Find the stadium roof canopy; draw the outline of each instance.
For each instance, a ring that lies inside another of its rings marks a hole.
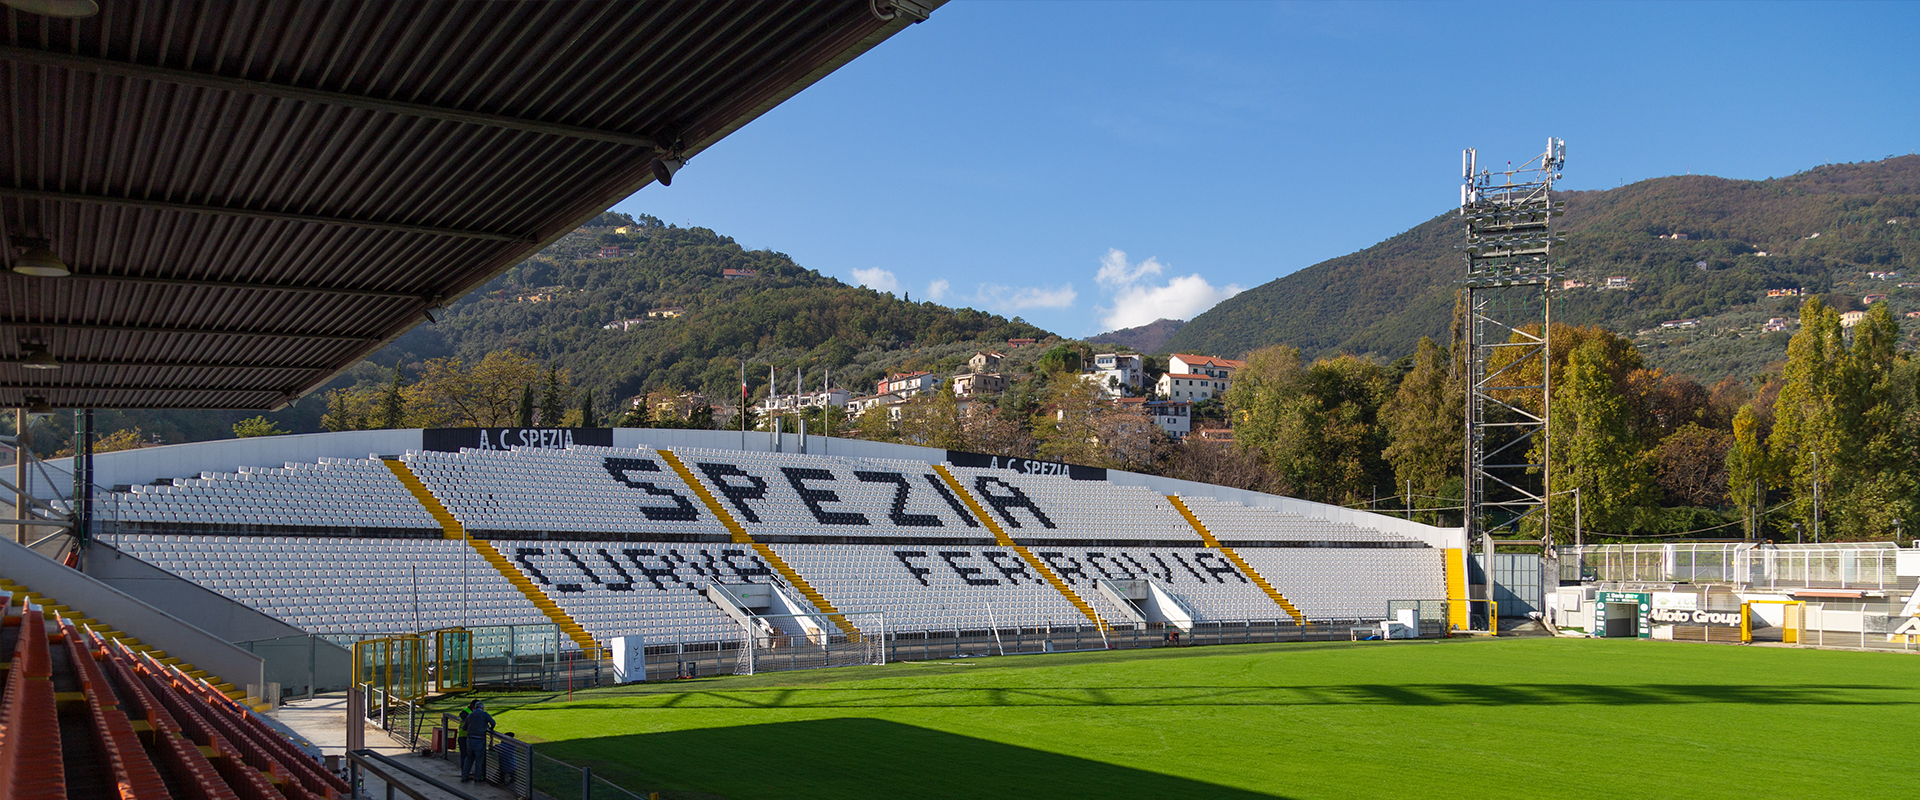
[[[313,389],[425,319],[426,313],[476,288],[653,180],[654,160],[694,155],[917,20],[945,0],[766,0],[762,2],[197,2],[193,0],[100,0],[98,15],[69,21],[0,7],[0,224],[6,270],[0,278],[0,406],[19,406],[34,398],[67,408],[275,408]],[[13,273],[33,239],[46,239],[72,276],[36,277]],[[24,361],[51,356],[59,369],[29,369]]]

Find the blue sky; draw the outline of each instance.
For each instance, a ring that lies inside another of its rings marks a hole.
[[[1483,163],[1532,157],[1552,135],[1569,142],[1563,189],[1588,189],[1689,172],[1757,180],[1825,163],[1876,160],[1920,146],[1920,3],[1522,3],[998,2],[958,0],[692,159],[670,187],[651,186],[615,208],[716,230],[750,248],[776,249],[823,273],[897,293],[1016,316],[1068,336],[1083,336],[1164,316],[1187,319],[1233,293],[1378,242],[1456,204],[1460,148],[1478,147]]]

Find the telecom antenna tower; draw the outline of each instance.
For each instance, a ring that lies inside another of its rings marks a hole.
[[[1538,513],[1542,528],[1543,557],[1552,558],[1550,517],[1550,412],[1552,391],[1549,358],[1551,284],[1558,277],[1550,249],[1561,237],[1549,231],[1550,219],[1563,213],[1564,202],[1553,202],[1549,193],[1564,164],[1564,140],[1549,138],[1546,151],[1516,168],[1495,171],[1479,168],[1475,149],[1464,150],[1460,215],[1466,226],[1468,271],[1462,282],[1467,313],[1464,524],[1469,542],[1478,538],[1484,553],[1487,599],[1493,599],[1493,531],[1510,526],[1517,529],[1523,518]]]

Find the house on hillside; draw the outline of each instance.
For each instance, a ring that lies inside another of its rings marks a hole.
[[[1576,279],[1564,279],[1562,282],[1562,290],[1569,290],[1583,288],[1589,288],[1590,284],[1588,282]]]
[[[1002,354],[990,351],[983,351],[975,354],[968,360],[967,364],[970,371],[978,373],[987,372],[997,372],[1004,358]]]
[[[1005,391],[1008,382],[1004,374],[988,372],[971,372],[957,375],[952,379],[953,394],[959,398],[997,395]]]
[[[831,389],[797,394],[770,394],[752,408],[762,419],[769,415],[791,413],[817,408],[838,407],[848,407],[852,399],[850,393],[843,389]]]
[[[603,329],[610,330],[629,331],[645,324],[645,319],[634,318],[618,320],[603,325]]]
[[[1802,287],[1789,288],[1769,289],[1767,292],[1767,298],[1800,297],[1806,295],[1806,289]]]
[[[1181,400],[1191,402],[1197,402],[1218,397],[1225,393],[1229,385],[1228,379],[1208,376],[1203,374],[1169,372],[1162,375],[1156,385],[1155,394],[1170,400]]]
[[[1896,271],[1870,271],[1866,273],[1870,279],[1877,280],[1886,280],[1901,277],[1901,273]]]
[[[631,255],[634,251],[630,248],[625,248],[618,246],[603,246],[598,249],[595,257],[603,259],[612,258],[618,258],[624,255]]]
[[[667,319],[677,318],[684,315],[684,308],[680,307],[664,307],[651,309],[645,313],[648,318]]]
[[[851,398],[846,405],[848,417],[859,417],[876,409],[884,409],[891,419],[897,420],[900,416],[900,407],[907,402],[907,398],[892,393],[881,393],[873,395]]]
[[[1635,280],[1630,276],[1611,276],[1606,279],[1605,285],[1601,288],[1605,290],[1627,290],[1631,288]]]
[[[1692,328],[1698,326],[1698,319],[1679,319],[1662,322],[1660,327],[1669,329],[1680,328]]]
[[[1191,434],[1191,403],[1186,401],[1149,401],[1144,404],[1144,409],[1157,425],[1171,437],[1177,440],[1185,440]]]
[[[1037,339],[1029,338],[1018,338],[1006,340],[1010,349],[1017,349],[1024,346],[1029,346],[1037,344]]]
[[[894,374],[876,383],[876,394],[895,394],[904,399],[924,393],[930,393],[936,391],[940,381],[936,376],[924,371]]]
[[[1220,358],[1213,356],[1203,356],[1187,354],[1174,354],[1169,356],[1169,372],[1196,374],[1219,379],[1230,382],[1233,372],[1245,366],[1245,361]]]
[[[1770,319],[1762,327],[1763,332],[1778,332],[1788,330],[1790,322],[1787,318],[1779,317],[1775,317]]]
[[[1093,368],[1082,375],[1082,379],[1095,384],[1111,395],[1130,393],[1141,388],[1144,380],[1144,360],[1140,355],[1131,353],[1103,353],[1094,355]]]
[[[1884,294],[1870,294],[1862,297],[1862,303],[1869,306],[1877,302],[1888,300],[1888,295]]]
[[[723,268],[722,278],[728,280],[735,280],[756,278],[758,274],[757,270],[747,269]]]
[[[1840,315],[1840,321],[1843,328],[1850,328],[1855,326],[1865,319],[1866,311],[1847,311]]]

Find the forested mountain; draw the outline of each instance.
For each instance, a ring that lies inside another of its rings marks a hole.
[[[1143,353],[1159,352],[1162,345],[1185,325],[1185,321],[1162,318],[1145,325],[1115,330],[1089,337],[1086,341],[1093,344],[1111,344],[1125,346]]]
[[[1750,181],[1698,176],[1657,178],[1611,190],[1558,193],[1568,212],[1556,225],[1568,238],[1557,254],[1567,278],[1589,285],[1556,293],[1555,321],[1602,325],[1633,338],[1653,365],[1710,382],[1726,375],[1747,376],[1784,356],[1788,332],[1764,333],[1760,329],[1771,317],[1795,318],[1800,298],[1767,298],[1767,289],[1805,288],[1843,311],[1859,308],[1865,294],[1890,294],[1896,316],[1920,307],[1920,290],[1899,288],[1920,266],[1920,155],[1875,162],[1824,166],[1784,178]],[[1451,210],[1367,249],[1313,265],[1228,299],[1180,328],[1158,351],[1199,352],[1232,356],[1273,344],[1290,344],[1310,358],[1344,352],[1393,359],[1411,352],[1421,335],[1445,341],[1454,302],[1454,282],[1464,273],[1463,228]],[[1699,319],[1697,327],[1660,328],[1662,321]],[[1606,290],[1607,277],[1630,278],[1628,289]],[[1898,271],[1909,277],[1873,280],[1869,272]]]
[[[816,388],[824,370],[832,370],[834,383],[863,395],[890,369],[943,367],[955,353],[960,364],[976,345],[1003,345],[1008,338],[1045,338],[1052,335],[1024,322],[982,312],[906,300],[846,284],[794,263],[787,255],[765,250],[751,251],[708,229],[667,226],[648,216],[629,224],[619,215],[605,215],[600,222],[608,225],[579,230],[454,305],[437,324],[418,327],[371,360],[383,365],[406,364],[433,357],[456,356],[473,363],[490,351],[513,349],[569,371],[574,385],[593,389],[597,397],[628,397],[650,390],[693,390],[724,399],[737,394],[741,361],[756,392],[763,391],[769,366],[775,367],[788,387],[796,367],[804,370],[809,388]],[[727,278],[728,269],[753,275]]]

